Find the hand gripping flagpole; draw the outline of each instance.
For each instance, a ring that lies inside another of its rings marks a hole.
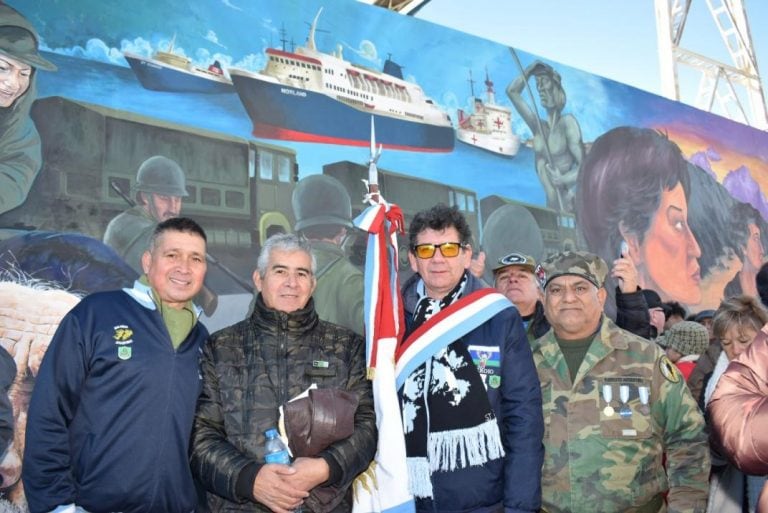
[[[377,162],[383,148],[376,148],[374,121],[372,116],[368,184],[368,193],[363,200],[371,205],[354,220],[355,226],[369,233],[366,252],[364,300],[367,370],[372,383],[377,425],[379,435],[376,456],[369,468],[357,477],[354,483],[354,496],[353,513],[413,513],[415,509],[413,496],[409,492],[404,436],[395,380],[395,355],[402,338],[404,327],[403,309],[398,287],[398,254],[397,233],[404,233],[404,218],[401,210],[397,205],[386,203],[378,188]]]

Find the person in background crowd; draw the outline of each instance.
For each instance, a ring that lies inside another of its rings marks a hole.
[[[376,426],[371,383],[366,378],[365,344],[362,338],[348,329],[319,319],[312,296],[316,285],[316,264],[308,242],[292,234],[277,234],[267,239],[260,253],[253,279],[258,292],[253,312],[248,318],[211,336],[204,350],[202,362],[203,389],[199,399],[192,442],[191,466],[198,479],[208,491],[208,505],[213,513],[243,511],[270,511],[288,513],[303,504],[303,512],[351,512],[352,499],[350,486],[354,478],[368,467],[376,452]],[[334,405],[316,404],[298,428],[305,435],[299,439],[288,437],[296,458],[291,466],[264,463],[266,430],[279,426],[279,409],[313,385],[320,390],[337,390],[349,393],[355,400],[351,412],[344,412],[351,425],[343,437],[335,428],[344,424]],[[299,444],[311,447],[311,451],[297,453]]]
[[[663,334],[666,320],[663,304],[659,295],[655,291],[648,289],[643,289],[642,291],[648,310],[651,326],[649,339],[664,343],[659,337]]]
[[[768,387],[765,379],[768,374],[768,326],[763,326],[752,343],[743,354],[730,363],[727,369],[722,375],[709,403],[709,415],[715,442],[741,472],[754,476],[765,476],[768,472],[768,431],[764,428],[768,420]],[[748,479],[749,511],[768,512],[768,486],[764,483],[765,477],[756,478],[752,477]],[[720,504],[712,504],[709,510],[714,512],[730,513],[725,508],[715,509]],[[737,507],[731,510],[739,513],[743,511]],[[759,491],[759,499],[755,499]],[[735,493],[740,491],[737,487]]]
[[[533,340],[545,334],[551,328],[545,317],[543,307],[541,281],[537,275],[542,273],[541,268],[531,256],[513,252],[498,259],[493,268],[495,288],[509,299],[520,311],[529,341]],[[613,262],[612,274],[619,283],[616,291],[617,311],[617,325],[647,339],[650,333],[649,313],[642,293],[637,286],[637,272],[629,259],[621,257]]]
[[[100,511],[188,513],[196,507],[196,494],[189,466],[188,453],[196,400],[200,391],[199,352],[209,332],[197,321],[201,311],[190,301],[201,289],[206,271],[206,235],[199,225],[189,218],[173,218],[158,224],[142,258],[143,274],[131,289],[94,293],[83,299],[63,318],[42,360],[29,407],[22,477],[31,513],[58,511]]]
[[[693,319],[695,323],[696,322],[702,325],[707,329],[709,337],[710,343],[716,340],[713,329],[713,321],[715,310],[711,309],[707,309],[696,313]]]
[[[326,321],[346,327],[363,336],[364,310],[364,280],[362,271],[352,264],[346,255],[343,246],[349,232],[353,230],[351,200],[344,186],[335,178],[325,175],[311,175],[299,180],[292,194],[292,206],[296,222],[294,230],[311,242],[312,252],[318,267],[316,276],[317,286],[314,292],[315,307],[320,318]]]
[[[680,322],[685,321],[688,314],[685,308],[678,301],[669,301],[663,303],[662,307],[663,307],[665,318],[664,331],[668,331],[671,327]]]
[[[416,497],[416,512],[517,511],[535,512],[540,509],[540,474],[543,455],[542,438],[544,429],[539,385],[530,349],[519,313],[506,298],[486,286],[468,271],[472,259],[471,232],[467,221],[457,208],[440,204],[416,214],[409,227],[409,262],[415,274],[404,284],[402,292],[406,323],[406,344],[430,349],[409,362],[409,370],[399,393],[403,415],[410,489]],[[445,322],[459,327],[447,337],[440,337]],[[468,457],[452,458],[458,451],[467,451]]]
[[[549,513],[598,511],[603,512],[650,511],[698,512],[706,506],[709,458],[703,418],[677,369],[655,344],[619,328],[602,312],[607,293],[603,287],[608,270],[604,261],[594,254],[579,252],[564,252],[551,257],[543,263],[546,279],[544,290],[545,313],[553,329],[532,343],[533,353],[542,388],[546,426],[544,463],[542,479],[542,508]],[[666,453],[666,470],[661,462]]]
[[[536,272],[540,268],[533,257],[517,253],[511,253],[499,259],[494,264],[492,268],[494,279],[494,287],[515,305],[520,313],[527,336],[531,340],[543,335],[549,328],[549,324],[546,320],[543,310],[541,284]]]
[[[702,353],[704,353],[709,345],[708,334],[706,328],[699,324],[691,321],[681,321],[674,325],[664,333],[666,349],[666,353],[670,360],[675,363],[685,379],[688,379],[695,366],[696,362]]]
[[[700,356],[697,360],[694,367],[687,380],[688,385],[694,398],[701,402],[704,386],[704,381],[706,377],[712,373],[722,350],[719,340],[715,337],[712,323],[715,310],[708,309],[693,315],[693,321],[701,324],[706,327],[709,338],[709,344],[706,350]]]
[[[768,322],[768,311],[753,297],[743,295],[725,299],[718,308],[714,316],[713,327],[716,338],[720,341],[723,349],[711,374],[705,378],[705,388],[702,404],[708,409],[719,383],[729,364],[749,347],[762,327]],[[745,475],[729,462],[728,453],[720,453],[718,444],[712,444],[712,455],[713,467],[711,479],[711,487],[708,512],[717,513],[740,513],[744,507],[753,512],[757,502],[757,495],[763,485],[764,479]]]
[[[37,70],[55,71],[57,67],[39,54],[39,40],[35,29],[21,14],[5,3],[0,3],[0,92],[0,194],[0,215],[20,205],[24,202],[41,167],[42,162],[40,137],[34,123],[29,115],[31,107],[37,96],[36,88]]]

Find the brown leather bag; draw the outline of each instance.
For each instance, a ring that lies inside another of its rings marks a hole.
[[[352,392],[336,389],[311,389],[307,397],[289,402],[284,407],[284,417],[285,429],[291,451],[295,457],[314,457],[334,442],[348,438],[354,432],[354,417],[358,404],[358,396]],[[305,502],[306,509],[316,513],[329,513],[335,511],[347,495],[351,504],[351,490],[332,485],[313,488]]]
[[[289,445],[294,457],[314,457],[334,442],[348,438],[354,432],[354,417],[358,404],[358,397],[354,393],[338,389],[314,389],[309,391],[308,397],[289,402],[284,407],[284,417],[286,434],[289,441]]]

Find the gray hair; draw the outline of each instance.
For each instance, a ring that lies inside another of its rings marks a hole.
[[[314,276],[317,270],[317,265],[315,257],[311,250],[311,244],[306,239],[294,234],[286,234],[282,233],[273,235],[267,239],[261,249],[257,262],[257,269],[260,276],[264,278],[268,269],[269,262],[272,252],[276,250],[288,252],[302,251],[308,254],[311,260],[311,271]]]

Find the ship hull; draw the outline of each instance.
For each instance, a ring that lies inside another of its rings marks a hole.
[[[519,138],[513,135],[505,138],[498,137],[471,130],[465,130],[460,128],[456,132],[456,136],[459,141],[465,144],[499,155],[507,157],[514,157],[519,150],[520,142]]]
[[[125,58],[139,81],[144,88],[156,91],[189,93],[218,94],[235,93],[234,87],[226,78],[210,77],[190,71],[176,68],[152,59],[132,55],[124,54]]]
[[[231,72],[233,84],[253,124],[253,136],[264,138],[357,146],[368,146],[370,142],[371,115],[374,117],[377,142],[387,148],[411,151],[432,152],[449,152],[453,150],[455,138],[452,126],[441,126],[378,114],[374,109],[359,109],[317,92],[283,85],[264,76],[260,77]]]

